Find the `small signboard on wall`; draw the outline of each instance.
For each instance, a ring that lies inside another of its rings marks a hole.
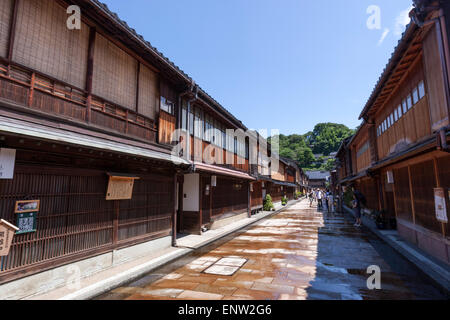
[[[13,179],[14,173],[15,161],[16,155],[16,151],[17,150],[13,149],[0,148],[0,179]]]
[[[435,206],[436,216],[437,220],[441,222],[448,223],[447,211],[446,202],[446,197],[444,188],[435,188],[434,190],[435,202]]]
[[[40,207],[40,200],[25,200],[21,201],[17,201],[15,206],[16,220],[16,224],[18,228],[16,234],[20,234],[31,233],[36,232],[37,228],[37,217]]]
[[[107,188],[106,200],[127,200],[132,199],[133,188],[134,186],[134,181],[139,179],[139,177],[132,176],[120,174],[114,174],[108,173],[109,177],[108,190]]]
[[[9,253],[11,245],[15,232],[19,230],[17,227],[2,219],[0,221],[0,256],[7,256]]]

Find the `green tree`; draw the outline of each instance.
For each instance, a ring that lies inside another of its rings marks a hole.
[[[332,123],[320,123],[315,126],[314,130],[303,135],[295,134],[287,136],[282,134],[277,137],[279,140],[279,149],[274,151],[277,152],[283,157],[289,158],[296,161],[302,169],[323,170],[331,170],[335,167],[334,159],[330,159],[325,164],[323,158],[316,161],[314,154],[322,154],[325,156],[329,156],[331,152],[336,152],[344,139],[354,134],[355,130],[350,129],[344,125]],[[269,137],[268,142],[270,143],[273,138]]]

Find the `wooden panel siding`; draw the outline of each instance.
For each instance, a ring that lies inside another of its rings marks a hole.
[[[53,79],[35,72],[26,68],[0,62],[0,97],[9,100],[27,108],[35,109],[71,120],[86,122],[86,109],[87,101],[85,92]],[[114,104],[107,102],[99,97],[94,97],[91,106],[92,111],[90,123],[104,129],[113,131],[121,134],[128,135],[155,142],[156,138],[156,126],[152,120]],[[10,71],[10,76],[7,75],[9,65]]]
[[[285,164],[284,164],[281,162],[279,162],[279,166],[277,171],[272,171],[271,174],[272,179],[280,181],[285,181]]]
[[[416,220],[416,224],[433,231],[437,233],[442,233],[441,225],[436,218],[435,213],[434,193],[434,189],[436,186],[435,172],[434,167],[433,160],[429,160],[421,163],[415,164],[410,166],[411,174],[411,184],[413,189],[412,192],[415,212]]]
[[[175,116],[169,114],[161,110],[160,112],[159,123],[159,143],[166,144],[170,144],[176,125],[176,120]]]
[[[93,94],[104,98],[112,102],[125,107],[131,110],[136,110],[137,76],[137,60],[132,57],[103,36],[97,33],[96,37],[94,59],[93,88]]]
[[[151,175],[153,176],[145,176],[135,181],[132,200],[128,200],[120,201],[120,210],[118,222],[118,241],[134,239],[160,232],[169,232],[171,225],[171,221],[174,204],[173,179],[169,177]]]
[[[10,27],[12,16],[13,0],[2,0],[2,4],[0,7],[0,57],[7,58],[8,54],[9,45],[9,41]]]
[[[253,190],[251,193],[251,205],[252,209],[255,208],[259,208],[263,206],[262,189],[262,183],[260,182],[257,182],[253,183]]]
[[[369,179],[365,179],[359,180],[356,185],[356,187],[365,197],[367,201],[367,207],[370,209],[378,209],[378,191],[377,186],[374,180],[373,179]]]
[[[450,192],[450,155],[448,155],[438,158],[437,157],[436,163],[438,170],[438,174],[440,182],[440,187],[444,188],[447,193]],[[445,225],[444,223],[445,231],[445,235],[448,239],[450,236],[450,224],[446,223]],[[447,204],[447,214],[450,219],[450,198]]]
[[[67,16],[66,9],[53,0],[19,0],[14,47],[13,50],[13,61],[30,68],[36,70],[79,88],[84,88],[86,81],[87,62],[89,35],[89,28],[86,24],[82,23],[81,30],[69,30],[67,27]]]
[[[431,108],[430,112],[432,129],[436,130],[449,124],[447,105],[446,105],[441,61],[439,53],[435,26],[434,25],[423,41],[424,61],[426,72],[427,91],[429,92],[429,100]]]
[[[44,267],[53,267],[75,258],[84,252],[84,258],[93,252],[100,253],[109,251],[131,241],[137,242],[144,241],[150,237],[169,233],[171,214],[173,210],[173,192],[169,192],[173,182],[170,178],[153,175],[143,176],[136,182],[132,201],[106,201],[105,197],[108,181],[108,177],[104,171],[72,168],[58,168],[20,164],[16,166],[14,180],[2,180],[0,184],[0,218],[15,224],[14,206],[16,201],[33,198],[40,200],[41,205],[37,220],[37,232],[15,236],[9,256],[0,258],[0,283],[5,282],[15,275],[20,275],[43,271]],[[118,224],[114,223],[117,216]],[[116,233],[118,238],[113,238]]]
[[[144,65],[140,64],[139,81],[139,87],[138,108],[138,112],[143,115],[151,119],[155,119],[156,115],[159,111],[160,100],[159,79],[158,74],[154,72]]]
[[[397,218],[405,220],[413,223],[413,212],[411,200],[411,193],[409,176],[408,167],[403,167],[393,171],[394,175],[395,186],[396,212]]]
[[[217,180],[217,186],[213,188],[213,192],[212,216],[216,217],[220,215],[231,213],[243,213],[247,211],[248,207],[248,184],[234,179],[230,179],[218,177]]]
[[[392,115],[392,122],[390,127],[386,127],[385,132],[378,132],[377,143],[379,158],[381,160],[389,155],[400,151],[404,149],[409,145],[431,135],[431,129],[429,111],[429,94],[425,89],[425,95],[414,104],[412,97],[414,90],[418,88],[420,82],[425,82],[422,60],[419,59],[411,69],[409,74],[400,85],[400,87],[386,104],[384,108],[377,113],[375,120],[377,130],[384,124],[386,119]],[[411,105],[410,109],[404,107],[404,103],[411,96]],[[399,106],[401,107],[401,117],[395,116]]]

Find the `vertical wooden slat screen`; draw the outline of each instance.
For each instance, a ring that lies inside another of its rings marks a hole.
[[[15,236],[13,242],[10,254],[2,259],[0,270],[0,277],[2,272],[20,269],[42,262],[105,246],[112,244],[112,218],[113,210],[112,203],[105,200],[105,193],[107,182],[107,176],[103,171],[68,169],[60,169],[47,167],[23,165],[17,165],[14,180],[2,180],[0,187],[0,217],[15,224],[14,206],[16,201],[27,199],[39,199],[41,204],[37,220],[37,232]]]
[[[448,156],[441,157],[437,159],[437,165],[440,183],[441,187],[445,188],[445,192],[450,192],[450,155]],[[449,238],[450,236],[450,223],[446,223],[445,225],[446,231],[446,237]],[[450,198],[448,203],[447,210],[447,214],[450,219]]]
[[[213,192],[212,216],[216,216],[227,213],[242,213],[246,211],[248,207],[248,195],[246,191],[246,185],[239,181],[235,180],[218,177],[217,180],[217,186],[212,188]],[[232,185],[237,183],[242,185],[242,189],[240,190],[234,188]]]
[[[411,194],[409,180],[409,176],[408,167],[405,167],[395,170],[394,171],[395,190],[396,204],[396,213],[398,218],[413,222],[413,217],[411,199]]]
[[[110,41],[101,35],[97,33],[95,47],[93,81],[93,94],[131,110],[136,110],[137,76],[137,61]]]
[[[87,65],[87,61],[89,30],[88,25],[82,24],[81,30],[69,30],[66,23],[68,16],[65,9],[53,0],[23,0],[19,2],[15,40],[14,44],[13,59],[16,62],[80,88],[84,90]]]
[[[412,191],[415,210],[416,224],[438,233],[442,233],[441,225],[436,218],[435,212],[434,193],[434,188],[437,188],[433,161],[430,160],[410,166],[411,173],[412,185],[413,190]]]
[[[144,177],[135,181],[132,200],[120,201],[119,226],[119,241],[123,241],[148,236],[157,233],[164,232],[168,233],[171,228],[171,220],[175,196],[173,192],[173,178],[155,175]]]
[[[12,15],[12,0],[2,0],[0,8],[0,56],[6,58],[8,54],[9,33],[10,31],[10,23]]]
[[[138,107],[139,113],[154,120],[159,109],[160,99],[159,86],[159,82],[158,75],[147,67],[141,64],[140,66],[139,83],[139,98]]]

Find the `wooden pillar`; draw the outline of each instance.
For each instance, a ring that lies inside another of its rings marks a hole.
[[[17,19],[19,0],[13,0],[12,18],[10,24],[9,36],[8,53],[8,58],[7,56],[8,61],[7,74],[10,75],[11,61],[12,63],[14,45],[15,41],[15,38]]]
[[[212,206],[213,202],[213,193],[214,187],[212,185],[212,181],[210,183],[210,210],[209,214],[210,218],[210,223],[212,220],[212,214],[213,204]],[[210,178],[212,179],[212,177]]]
[[[179,202],[179,197],[177,197],[177,190],[178,176],[176,172],[174,175],[174,200],[172,218],[172,246],[175,247],[177,246],[177,202]]]
[[[113,243],[115,246],[118,242],[119,238],[118,234],[119,224],[120,204],[119,200],[114,200],[113,225]]]
[[[252,184],[249,180],[248,185],[248,216],[250,219],[252,215],[251,212],[251,206],[252,208],[251,203],[252,200],[251,195],[251,184]]]
[[[203,188],[202,177],[200,174],[199,179],[199,217],[199,233],[201,236],[202,232],[202,227],[203,223],[202,219],[203,209]]]
[[[138,60],[137,65],[137,69],[136,86],[136,103],[135,101],[136,107],[136,113],[139,113],[139,98],[140,82],[140,78],[141,64]]]
[[[436,157],[433,157],[434,170],[436,182],[436,186],[437,188],[441,188],[441,184],[439,174],[438,168],[437,161]],[[444,238],[446,235],[445,230],[446,232],[445,224],[442,222],[440,222],[441,226],[442,234]]]
[[[413,219],[413,223],[415,226],[416,222],[415,208],[414,201],[413,188],[412,183],[411,170],[409,165],[408,168],[408,177],[409,181],[410,195],[411,204]]]
[[[96,28],[91,26],[90,31],[89,39],[88,56],[87,68],[86,79],[86,90],[87,94],[86,109],[86,121],[89,122],[91,121],[91,112],[92,96],[93,78],[94,56],[95,45],[96,33]]]
[[[29,107],[31,107],[33,102],[34,89],[35,85],[35,78],[36,76],[34,72],[33,72],[31,76],[31,82],[29,92],[28,99],[27,103]]]

